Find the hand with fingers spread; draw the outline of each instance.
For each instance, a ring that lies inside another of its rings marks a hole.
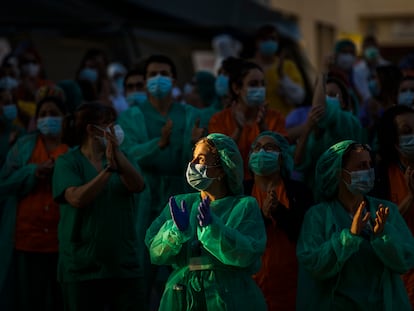
[[[377,235],[381,234],[383,232],[387,219],[389,215],[389,208],[384,206],[385,205],[380,204],[376,213],[375,224],[373,230],[374,234]]]
[[[369,220],[370,218],[370,214],[368,211],[363,217],[363,212],[365,208],[366,204],[363,200],[359,205],[355,214],[354,213],[353,221],[351,225],[350,232],[354,235],[360,235],[361,232]]]
[[[201,201],[198,207],[198,213],[197,217],[200,227],[204,227],[208,226],[211,222],[212,218],[211,219],[210,204],[210,200],[208,196],[206,198]]]
[[[169,206],[171,215],[174,222],[177,227],[180,231],[185,231],[188,229],[189,225],[189,213],[185,201],[181,201],[181,203],[179,207],[174,197],[175,196],[171,196],[169,200]]]

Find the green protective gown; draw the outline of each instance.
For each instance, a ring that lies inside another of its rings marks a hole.
[[[210,203],[212,218],[212,223],[204,228],[199,227],[197,219],[198,207],[201,200],[199,192],[176,196],[177,205],[185,199],[190,215],[190,228],[182,233],[176,226],[171,218],[168,204],[148,230],[145,241],[149,249],[152,263],[162,265],[172,265],[173,270],[167,282],[160,304],[160,310],[207,310],[211,311],[226,310],[266,310],[265,301],[261,292],[251,277],[260,268],[260,257],[264,252],[266,241],[265,229],[260,210],[255,199],[247,196],[229,196]],[[201,258],[200,262],[204,265],[202,270],[190,270],[194,261],[193,257]]]
[[[353,140],[364,144],[367,141],[366,134],[359,121],[351,112],[342,110],[336,106],[327,104],[326,113],[324,118],[318,125],[319,128],[316,134],[315,129],[309,136],[306,147],[306,153],[303,162],[295,169],[304,176],[304,181],[310,189],[314,189],[314,174],[316,162],[323,153],[325,151],[330,147],[335,144],[346,139]]]
[[[397,208],[393,203],[366,196],[372,221],[379,204],[383,204],[391,209],[384,231],[380,236],[374,237],[372,232],[364,237],[351,234],[349,230],[353,220],[338,200],[321,203],[311,208],[305,217],[297,247],[297,255],[300,267],[298,285],[297,310],[344,310],[400,311],[411,310],[406,291],[400,276],[414,266],[414,240]]]
[[[31,163],[27,163],[31,156],[35,146],[38,134],[38,132],[21,137],[9,151],[5,162],[0,172],[0,264],[0,293],[5,285],[5,281],[9,270],[13,255],[17,205],[20,198],[26,195],[33,190],[37,183],[35,175],[37,164]]]
[[[76,208],[70,205],[64,198],[64,193],[66,189],[73,186],[77,187],[85,184],[98,175],[97,170],[81,152],[78,146],[60,157],[56,161],[53,177],[53,196],[60,205],[61,216],[58,229],[59,247],[58,278],[59,282],[71,282],[96,279],[111,278],[137,278],[143,276],[142,265],[143,246],[142,242],[143,238],[137,226],[139,221],[138,204],[134,201],[137,197],[127,190],[117,173],[113,173],[106,186],[89,205],[83,208]],[[136,162],[131,163],[138,169]],[[104,158],[102,165],[107,164]]]
[[[173,103],[170,110],[166,116],[160,115],[147,100],[139,107],[134,105],[120,115],[118,122],[125,132],[125,138],[121,147],[131,155],[133,159],[137,161],[142,170],[151,194],[151,203],[147,205],[151,208],[151,212],[150,220],[154,219],[161,211],[165,203],[171,195],[178,193],[186,193],[189,189],[185,180],[185,173],[186,167],[191,157],[191,140],[192,128],[194,125],[194,114],[190,113],[189,109],[178,103]],[[160,149],[158,145],[161,135],[161,129],[170,118],[173,123],[172,132],[170,138],[170,143],[165,149]]]
[[[25,132],[24,128],[18,126],[0,116],[0,170],[6,159],[7,154],[11,147],[9,142],[11,133],[16,132],[17,139],[18,138],[19,138],[25,134]]]

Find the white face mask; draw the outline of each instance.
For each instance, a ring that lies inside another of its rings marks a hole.
[[[207,189],[212,183],[215,178],[211,178],[207,176],[207,168],[211,166],[209,166],[201,164],[197,164],[190,162],[188,165],[186,173],[186,179],[190,186],[199,191],[203,191]]]

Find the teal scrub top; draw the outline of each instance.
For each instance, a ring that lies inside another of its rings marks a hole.
[[[137,226],[138,220],[138,209],[134,199],[134,194],[128,191],[117,173],[113,173],[101,194],[100,192],[90,205],[82,208],[75,208],[65,201],[64,196],[66,188],[82,186],[97,176],[98,172],[85,156],[81,153],[80,148],[76,147],[64,155],[60,156],[56,161],[53,177],[53,196],[60,205],[60,220],[58,228],[59,247],[58,278],[59,282],[68,282],[107,278],[130,278],[143,276],[140,267],[142,263],[142,254],[139,240],[144,238],[139,234]],[[107,161],[103,160],[104,166]]]
[[[256,200],[249,196],[228,196],[210,203],[212,218],[212,223],[204,228],[199,227],[197,219],[198,207],[201,201],[200,192],[176,196],[176,200],[179,205],[183,199],[187,204],[190,216],[190,228],[183,233],[178,229],[171,218],[168,204],[160,215],[152,224],[147,232],[145,241],[150,253],[152,263],[160,265],[171,265],[173,270],[167,282],[160,304],[160,310],[261,310],[266,310],[265,299],[251,276],[260,269],[260,258],[264,251],[266,243],[266,234],[261,212]],[[199,270],[192,270],[199,264],[204,267]]]
[[[371,232],[365,236],[351,234],[349,229],[352,223],[352,218],[339,201],[323,202],[311,208],[306,214],[297,246],[297,256],[300,268],[298,281],[297,310],[370,310],[374,311],[411,310],[406,291],[400,276],[414,266],[414,239],[399,212],[397,206],[390,202],[370,197],[366,197],[372,221],[379,204],[383,204],[391,209],[383,233],[376,237]]]
[[[4,286],[8,286],[5,282],[12,260],[14,248],[14,241],[17,207],[19,199],[32,191],[37,184],[37,179],[34,175],[38,164],[32,163],[28,163],[34,149],[38,135],[38,131],[24,136],[18,139],[8,153],[4,164],[0,172],[0,256],[0,292]]]
[[[195,122],[193,113],[184,106],[178,103],[173,103],[170,110],[166,116],[160,115],[158,111],[154,109],[150,102],[146,101],[139,106],[133,106],[121,114],[118,121],[125,133],[125,138],[121,147],[129,153],[138,163],[141,168],[150,189],[151,197],[151,221],[159,214],[171,195],[179,193],[185,193],[190,190],[185,178],[185,173],[188,163],[192,157],[191,133]],[[158,145],[161,135],[161,129],[170,118],[173,123],[172,132],[170,138],[170,144],[161,150]]]
[[[4,126],[3,130],[0,133],[0,169],[4,163],[6,159],[7,154],[11,147],[9,140],[10,140],[10,135],[12,132],[16,132],[17,138],[19,138],[23,136],[25,132],[24,128],[17,126],[13,124],[9,121],[2,120],[0,116],[0,123],[4,124],[0,124],[0,128]]]

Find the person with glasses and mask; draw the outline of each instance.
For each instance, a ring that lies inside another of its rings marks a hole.
[[[68,146],[61,141],[62,120],[68,110],[62,96],[63,91],[56,87],[42,87],[37,94],[38,100],[35,116],[36,131],[18,139],[8,153],[4,164],[0,172],[0,204],[2,208],[0,219],[0,268],[0,309],[5,310],[25,310],[29,309],[44,310],[62,310],[61,292],[56,279],[56,275],[58,256],[58,236],[57,232],[60,213],[58,205],[54,202],[52,194],[52,175],[55,168],[55,161],[61,155],[67,152]],[[12,299],[10,280],[14,280],[16,284],[16,308],[2,305],[3,298]]]
[[[260,271],[254,275],[254,279],[263,292],[266,299],[268,310],[295,310],[298,265],[296,257],[296,244],[305,211],[313,204],[312,194],[302,183],[292,180],[293,161],[289,148],[289,144],[283,136],[274,132],[264,131],[253,142],[249,159],[249,167],[254,177],[254,183],[252,194],[257,200],[261,209],[266,227],[267,241],[265,253],[262,257],[262,265]]]
[[[414,239],[400,214],[396,205],[390,202],[366,195],[373,189],[375,176],[370,147],[347,139],[332,146],[322,154],[316,166],[316,185],[315,198],[318,204],[310,208],[305,216],[298,242],[297,253],[299,268],[297,310],[412,310],[400,275],[414,267]]]
[[[159,310],[266,310],[265,302],[262,294],[251,277],[260,268],[260,257],[265,249],[266,235],[261,213],[256,200],[252,197],[243,195],[243,165],[240,153],[233,139],[223,134],[210,134],[196,143],[192,160],[188,164],[186,174],[187,182],[197,192],[172,196],[161,214],[148,229],[146,236],[146,243],[149,249],[152,262],[159,265],[172,265],[173,269],[165,287]]]
[[[390,108],[386,111],[380,120],[378,126],[378,154],[379,160],[376,167],[377,173],[376,183],[374,191],[375,195],[390,201],[399,206],[400,213],[405,220],[412,234],[414,234],[414,110],[404,105],[399,105]],[[414,270],[410,270],[403,278],[410,300],[412,308],[414,308]]]

